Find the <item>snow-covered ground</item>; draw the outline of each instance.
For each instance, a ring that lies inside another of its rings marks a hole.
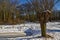
[[[30,27],[32,30],[31,30],[33,34],[31,36],[26,36],[26,37],[7,38],[7,39],[11,39],[12,40],[14,39],[14,40],[60,40],[60,22],[49,22],[47,23],[47,34],[51,35],[51,36],[53,36],[54,38],[52,39],[51,38],[33,38],[37,36],[41,36],[41,29],[40,29],[40,24],[39,23],[25,23],[25,24],[20,24],[20,25],[13,25],[15,28],[13,28],[13,30],[12,29],[8,29],[8,30],[12,30],[13,31],[14,30],[14,31],[25,31],[28,30]],[[5,27],[9,25],[3,25]],[[4,40],[6,39],[5,37]],[[34,30],[33,32],[32,30]],[[17,30],[17,29],[19,29]],[[0,30],[0,31],[2,31]],[[1,25],[2,26],[2,25]],[[10,25],[11,26],[11,25]],[[16,30],[15,29],[16,29]]]

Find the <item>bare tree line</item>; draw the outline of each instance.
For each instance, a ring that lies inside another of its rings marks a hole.
[[[17,22],[19,21],[18,16],[19,16],[19,11],[16,7],[18,4],[18,0],[13,0],[15,1],[11,0],[0,0],[0,24],[5,24],[3,23],[8,24],[10,23],[13,24]],[[18,21],[17,21],[17,20],[18,20]]]

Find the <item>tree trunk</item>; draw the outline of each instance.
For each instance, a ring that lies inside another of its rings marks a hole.
[[[42,37],[46,37],[46,23],[40,23],[41,27],[41,33]]]

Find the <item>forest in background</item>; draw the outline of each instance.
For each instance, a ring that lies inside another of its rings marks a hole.
[[[37,14],[35,10],[33,10],[33,7],[31,7],[30,3],[20,4],[19,0],[0,0],[0,24],[18,24],[26,22],[37,22],[38,20]],[[53,10],[52,14],[52,18],[49,19],[49,21],[59,21],[60,19],[60,10],[55,10],[57,9]]]

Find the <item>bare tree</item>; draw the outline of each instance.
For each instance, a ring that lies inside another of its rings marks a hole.
[[[19,6],[19,0],[13,0],[15,1],[11,0],[0,0],[0,12],[1,16],[0,17],[2,18],[0,18],[3,23],[12,23],[13,25],[14,21],[15,20],[16,20],[17,17],[15,16],[19,15],[19,10],[15,7],[17,7],[18,4]],[[17,21],[15,21],[15,22],[16,22]]]
[[[6,21],[8,20],[6,20],[8,16],[7,17],[8,13],[8,8],[9,7],[8,3],[9,5],[9,1],[8,0],[4,1],[6,0],[0,0],[0,11],[1,17],[0,15],[1,19],[0,21],[2,22]],[[7,3],[7,1],[8,1],[8,2]],[[7,6],[7,5],[8,5],[8,6]]]
[[[55,5],[59,2],[60,2],[60,0],[27,0],[27,4],[28,2],[30,6],[31,4],[32,9],[36,11],[37,15],[37,17],[41,26],[41,33],[43,37],[50,37],[46,35],[46,23],[49,19],[49,17],[50,19],[52,15],[52,11]]]

